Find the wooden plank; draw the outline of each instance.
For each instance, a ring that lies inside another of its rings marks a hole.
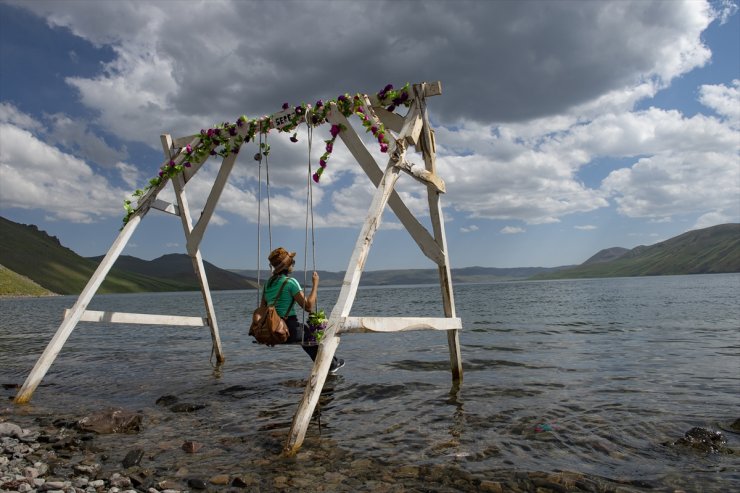
[[[214,307],[200,251],[196,248],[194,252],[188,252],[191,258],[196,276],[198,278],[201,288],[201,293],[205,304],[211,333],[213,350],[216,356],[217,362],[221,363],[225,361]],[[179,208],[181,212],[180,216],[185,236],[188,242],[192,232],[192,220],[186,197],[184,191],[184,179],[180,174],[173,179],[173,185],[177,199]]]
[[[400,132],[399,139],[404,138],[408,144],[416,146],[422,129],[423,123],[419,110],[418,104],[412,104],[408,113],[404,120],[404,123]]]
[[[434,82],[426,82],[415,84],[413,84],[411,90],[414,91],[418,86],[419,90],[419,94],[422,98],[431,97],[437,96],[442,94],[442,86],[441,81],[436,81]],[[376,107],[380,106],[380,104],[376,94],[371,94],[373,95],[369,95],[370,100],[373,106]],[[411,94],[412,98],[415,94]]]
[[[179,208],[174,204],[164,201],[160,199],[155,199],[151,204],[151,208],[156,209],[179,217]]]
[[[193,148],[200,143],[200,134],[179,138],[174,141],[169,134],[161,134],[160,138],[165,160],[162,167],[168,165],[172,159],[178,164],[183,163],[186,158],[185,154],[180,150],[190,144]],[[182,173],[185,184],[193,177],[202,166],[207,159],[202,162],[191,162],[191,166],[183,169]]]
[[[359,235],[337,300],[330,315],[324,339],[320,345],[316,360],[299,408],[294,418],[284,452],[289,455],[295,453],[301,445],[324,383],[333,356],[339,341],[336,333],[339,319],[347,316],[354,300],[362,271],[375,234],[380,224],[383,212],[400,173],[399,169],[389,164],[373,198],[363,227]],[[344,132],[355,132],[349,126]]]
[[[446,193],[446,186],[443,180],[434,174],[425,169],[408,162],[404,159],[395,164],[399,167],[399,168],[406,172],[415,179],[425,185],[430,186],[438,193]]]
[[[146,314],[118,312],[85,310],[79,321],[136,324],[158,325],[173,326],[187,326],[200,327],[208,325],[208,319],[201,317],[194,317],[170,315]],[[67,308],[64,312],[65,319],[71,311]]]
[[[404,122],[404,117],[394,112],[390,112],[384,108],[380,106],[373,106],[374,111],[380,120],[386,128],[398,133],[400,132],[403,126]]]
[[[410,234],[424,254],[438,265],[444,263],[444,256],[438,245],[432,236],[407,207],[398,194],[394,191],[389,199],[388,203],[394,213]],[[338,134],[355,159],[365,172],[373,184],[377,187],[381,180],[383,173],[379,166],[356,133],[346,131]],[[344,125],[348,129],[352,128],[347,118],[332,106],[327,118],[331,123]]]
[[[342,320],[337,332],[342,333],[392,332],[410,331],[419,330],[441,330],[446,331],[460,329],[462,328],[462,323],[460,318],[440,318],[418,317],[347,317]]]
[[[226,184],[238,155],[237,153],[232,153],[223,159],[217,176],[214,182],[203,210],[200,217],[187,240],[187,251],[191,253],[198,249],[206,229],[213,214],[216,206]]]
[[[420,83],[423,89],[423,93],[422,98],[426,98],[441,95],[442,93],[442,85],[441,81],[436,81],[434,82],[428,82]]]
[[[191,135],[172,139],[170,137],[171,143],[170,147],[176,150],[179,150],[186,147],[188,145],[195,146],[200,143],[200,134],[195,134]]]
[[[445,261],[438,268],[443,301],[443,308],[446,317],[456,318],[454,296],[443,215],[440,196],[432,187],[428,186],[427,191],[430,215],[435,239],[444,254]],[[424,100],[419,98],[421,112],[424,125],[422,131],[421,147],[425,162],[425,168],[431,173],[436,175],[436,165],[433,138]],[[459,330],[452,330],[447,332],[448,346],[450,357],[450,365],[453,382],[459,385],[463,379],[462,359],[459,338]]]
[[[104,258],[100,263],[67,316],[62,322],[54,336],[33,368],[15,398],[15,402],[19,404],[28,402],[32,395],[79,321],[87,306],[140,223],[147,210],[142,210],[132,216],[121,231]]]
[[[286,443],[283,449],[283,455],[292,456],[298,451],[304,440],[313,412],[316,407],[332,361],[340,340],[338,336],[332,336],[321,343],[301,401],[292,422]]]

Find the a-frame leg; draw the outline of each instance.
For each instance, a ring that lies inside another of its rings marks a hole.
[[[384,209],[399,177],[399,169],[389,164],[374,196],[364,225],[360,233],[336,303],[330,315],[324,339],[321,344],[304,393],[292,423],[287,442],[283,451],[285,455],[292,455],[298,450],[303,442],[312,415],[320,396],[333,357],[339,343],[339,338],[336,334],[342,319],[348,316],[356,294],[360,279],[375,233],[379,227]]]
[[[191,258],[195,274],[199,282],[207,314],[207,318],[212,338],[212,348],[218,363],[223,363],[225,359],[222,348],[216,315],[201,253],[197,245],[191,250],[191,237],[193,230],[192,219],[187,199],[184,191],[185,181],[181,173],[172,180],[184,233],[188,247],[188,254]],[[170,135],[162,135],[161,140],[166,159],[171,157],[172,141]]]
[[[205,306],[212,339],[212,346],[218,363],[222,363],[225,361],[214,307],[202,257],[198,247],[194,252],[187,252],[191,258],[196,277],[198,278]],[[183,189],[184,183],[181,175],[172,180],[176,193],[177,200],[184,231],[187,239],[192,231],[192,221],[187,200]]]
[[[72,309],[68,313],[52,339],[26,379],[15,399],[15,403],[21,404],[29,401],[33,393],[43,378],[82,316],[91,299],[97,291],[134,232],[149,208],[145,208],[140,212],[131,217],[118,236],[81,293]]]
[[[438,266],[443,302],[445,316],[452,318],[456,317],[450,266],[440,195],[433,187],[427,186],[430,215],[435,239],[444,254],[444,263]],[[425,103],[423,97],[417,96],[417,100],[422,113],[423,124],[420,145],[424,159],[426,169],[436,175],[436,153],[434,139],[429,122]],[[462,382],[463,376],[462,359],[459,340],[459,329],[447,330],[448,345],[450,356],[450,363],[453,382],[457,384]]]

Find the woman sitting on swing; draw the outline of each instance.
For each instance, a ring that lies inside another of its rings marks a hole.
[[[290,275],[295,264],[295,252],[289,252],[279,246],[269,254],[268,259],[272,268],[272,275],[265,285],[263,299],[273,300],[280,291],[280,296],[275,303],[275,307],[278,313],[285,317],[290,334],[286,343],[302,343],[305,326],[299,322],[295,309],[295,304],[299,305],[307,312],[312,312],[316,304],[319,281],[319,276],[317,272],[313,272],[312,279],[312,287],[307,299],[298,281]],[[318,351],[318,345],[301,345],[314,362]],[[333,357],[329,373],[336,373],[344,364],[344,360]],[[281,293],[280,289],[287,276],[287,281]]]

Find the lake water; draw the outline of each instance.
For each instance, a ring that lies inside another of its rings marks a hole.
[[[258,301],[255,291],[213,293],[226,361],[218,369],[209,362],[211,346],[209,329],[79,323],[27,406],[7,404],[17,389],[0,389],[5,402],[0,408],[8,419],[28,422],[38,416],[77,416],[114,406],[144,413],[144,429],[136,435],[100,436],[100,444],[109,447],[115,463],[133,446],[143,448],[157,467],[209,477],[217,473],[236,474],[247,468],[265,477],[280,474],[279,468],[307,469],[315,458],[325,458],[348,490],[374,490],[357,486],[356,467],[392,468],[400,465],[436,468],[481,480],[513,481],[519,473],[571,471],[641,491],[740,491],[740,436],[728,427],[740,416],[740,274],[707,275],[455,285],[456,308],[464,328],[460,335],[465,380],[459,388],[453,388],[445,333],[425,331],[390,334],[347,334],[342,337],[337,354],[348,362],[338,376],[328,378],[320,403],[320,418],[312,421],[300,455],[291,461],[272,459],[283,445],[310,369],[310,360],[298,346],[270,348],[253,344],[247,333],[247,317]],[[0,384],[21,384],[61,322],[62,309],[71,307],[77,297],[0,299]],[[360,288],[352,316],[443,316],[439,286]],[[89,309],[204,316],[199,292],[95,296]],[[735,454],[707,454],[668,445],[695,426],[722,431]],[[175,414],[154,402],[168,393],[185,402],[207,404],[201,411]],[[424,477],[403,480],[407,491],[436,491]],[[319,307],[329,312],[339,290],[325,288],[319,293]],[[185,439],[206,444],[199,454],[184,454],[178,445]],[[315,484],[303,484],[303,491],[318,490],[326,477],[318,475]]]

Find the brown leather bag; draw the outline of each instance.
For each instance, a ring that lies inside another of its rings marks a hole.
[[[276,296],[271,304],[266,303],[265,294],[263,289],[262,303],[253,313],[252,322],[250,326],[249,335],[252,335],[258,343],[270,346],[284,343],[288,340],[289,332],[285,319],[290,311],[294,301],[293,299],[284,317],[281,317],[277,312],[275,305],[280,296],[285,285],[288,281],[287,276],[281,286]]]

